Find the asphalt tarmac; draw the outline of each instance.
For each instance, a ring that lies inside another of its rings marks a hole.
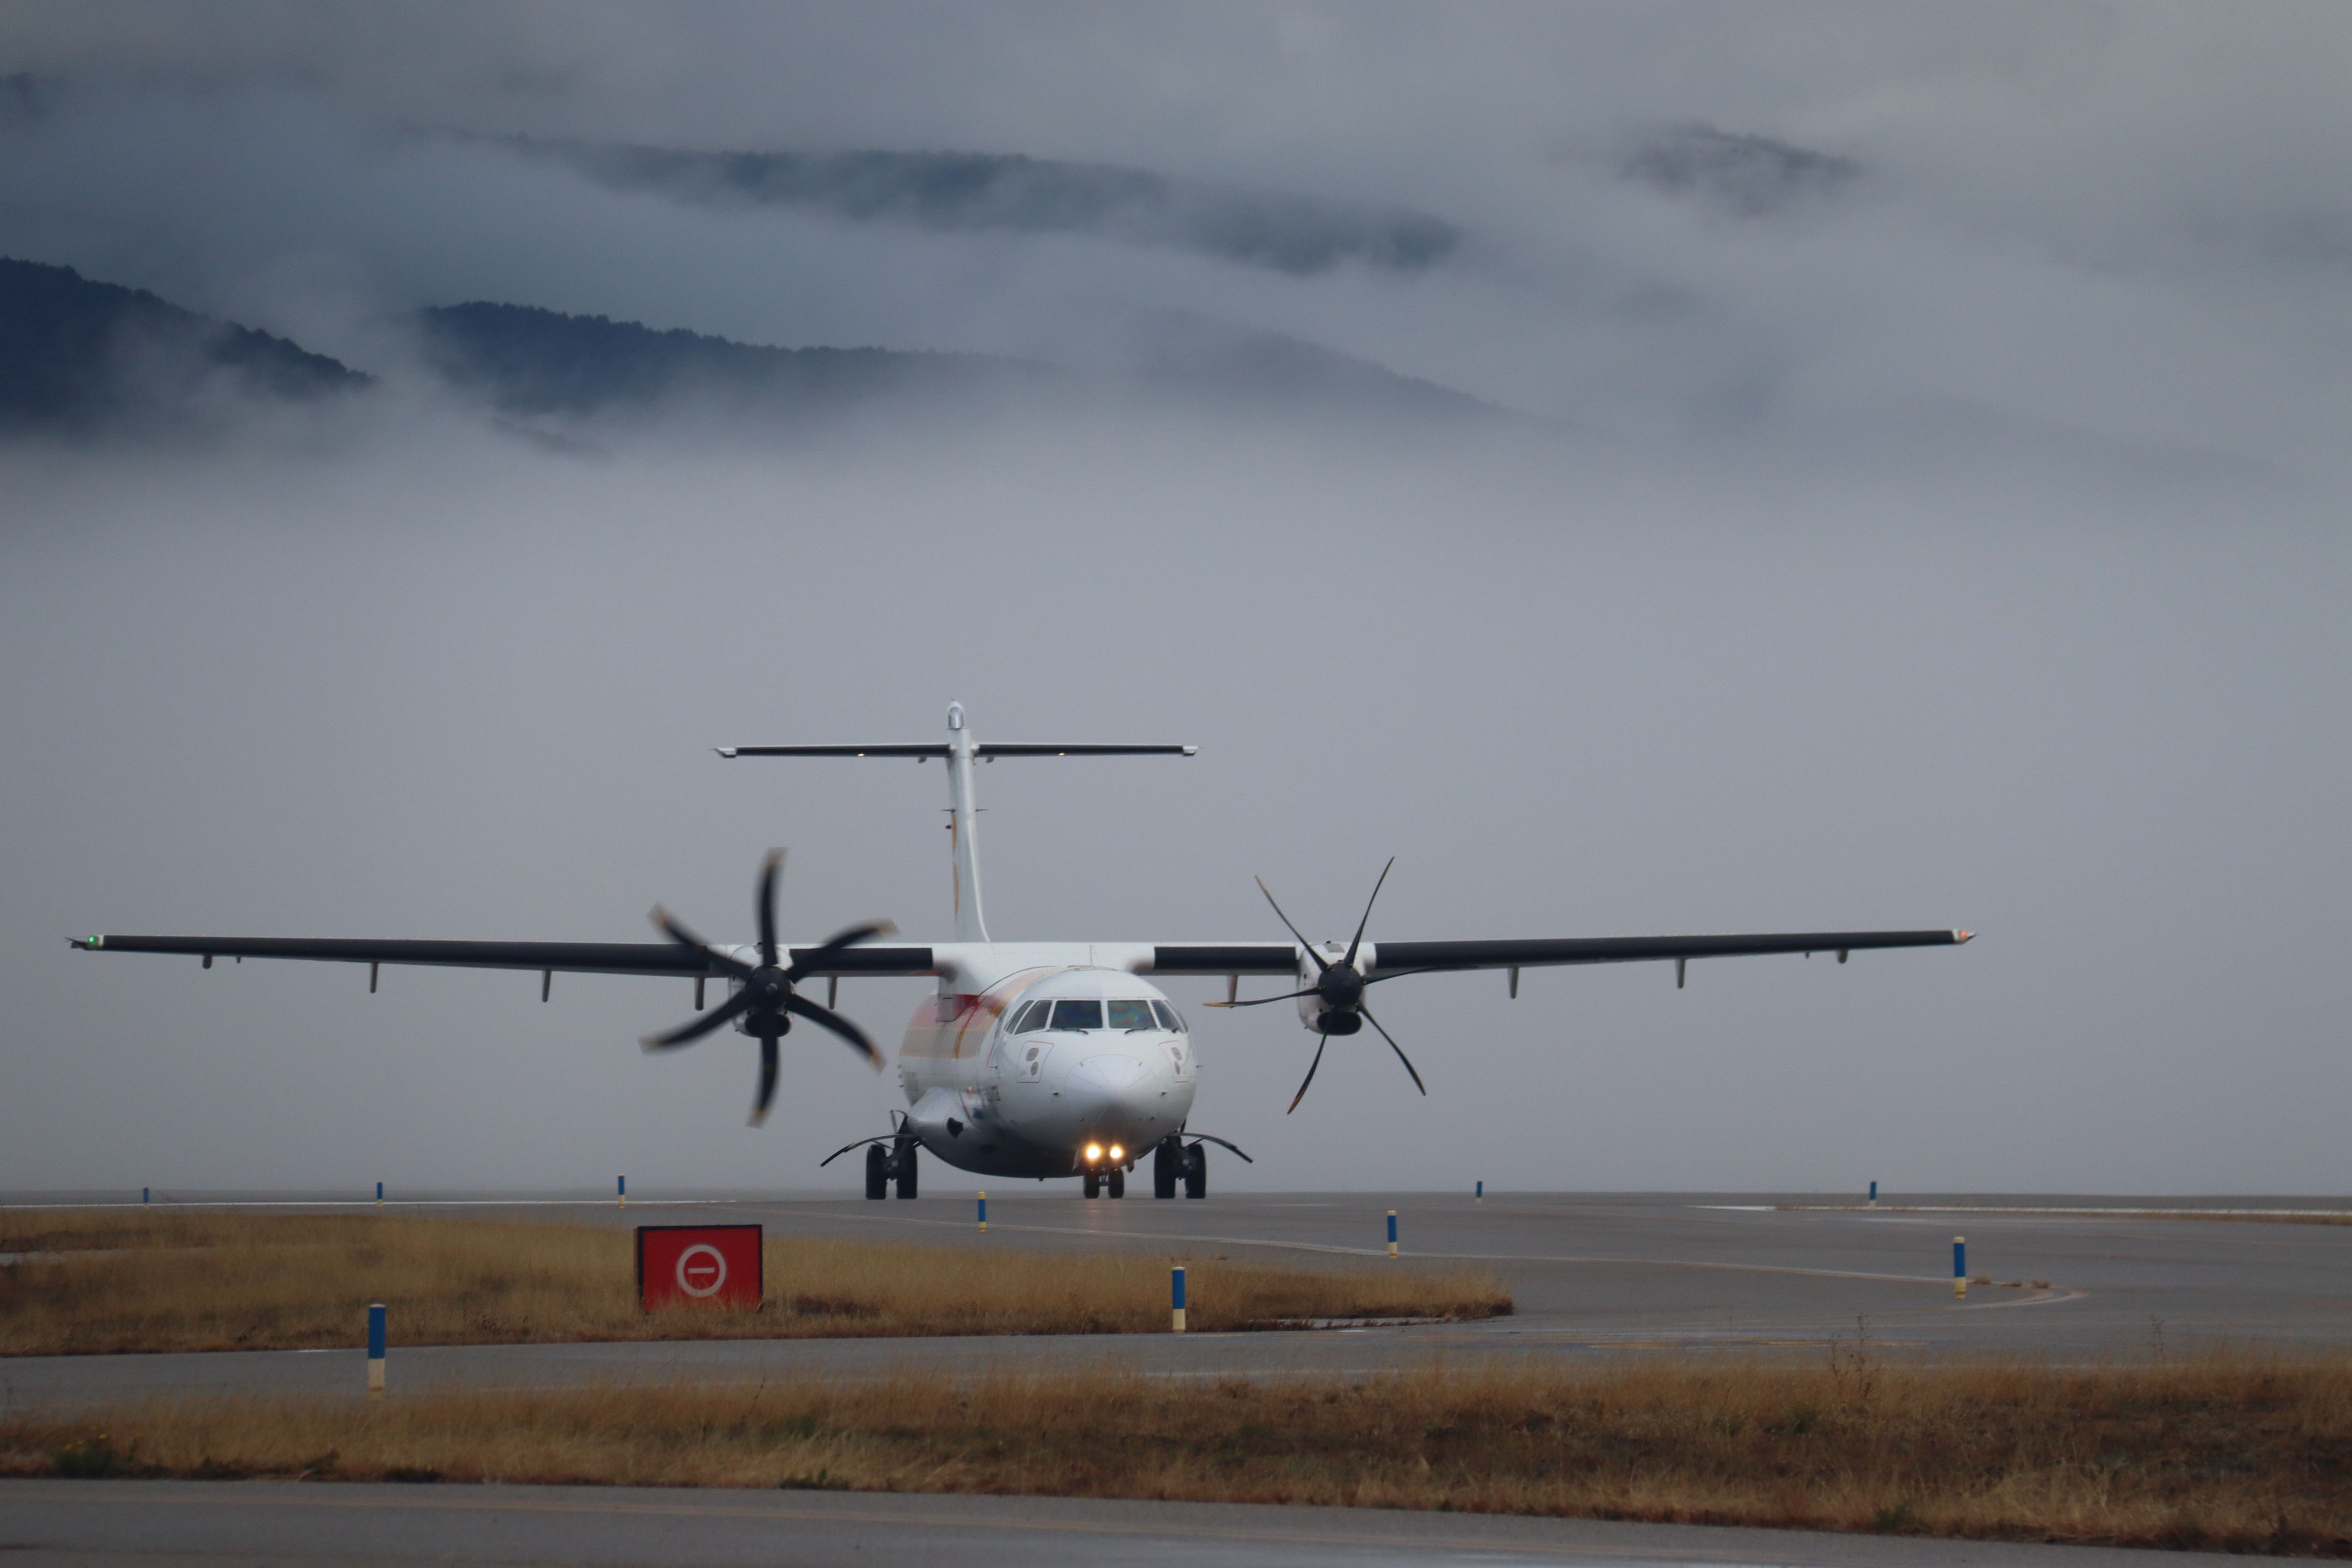
[[[403,1346],[393,1324],[392,1398],[410,1390],[879,1376],[914,1365],[962,1373],[1116,1365],[1167,1377],[1370,1375],[1435,1361],[1531,1365],[1658,1352],[1808,1355],[1862,1332],[1887,1355],[2007,1350],[2068,1359],[2137,1358],[2217,1339],[2352,1347],[2352,1225],[2177,1216],[2183,1208],[2347,1208],[2306,1200],[1946,1198],[1868,1209],[1756,1195],[1328,1194],[1213,1196],[1206,1202],[1097,1201],[1004,1188],[992,1196],[988,1233],[975,1226],[972,1194],[932,1181],[932,1196],[909,1202],[745,1195],[616,1205],[527,1198],[394,1201],[385,1212],[520,1217],[604,1225],[758,1222],[772,1235],[886,1237],[936,1247],[947,1269],[960,1248],[1109,1249],[1171,1258],[1288,1257],[1369,1271],[1449,1261],[1492,1268],[1514,1293],[1516,1314],[1492,1322],[1276,1333],[453,1347]],[[2120,1568],[2179,1561],[2179,1554],[1590,1521],[1107,1500],[577,1488],[15,1480],[0,1484],[0,1552],[23,1564],[245,1560],[278,1563],[899,1563],[929,1568],[1006,1560],[1237,1565],[1525,1561],[1588,1564],[1647,1563]],[[147,1397],[290,1394],[359,1399],[364,1383],[357,1321],[351,1351],[0,1359],[0,1412],[92,1410]],[[1953,1298],[1950,1242],[1966,1233],[1970,1273],[1997,1281]],[[1385,1214],[1399,1211],[1402,1260],[1385,1258]]]
[[[0,1482],[0,1553],[22,1565],[260,1562],[275,1564],[573,1563],[603,1565],[870,1564],[877,1568],[942,1568],[969,1563],[1084,1563],[1090,1568],[1143,1568],[1147,1565],[1310,1568],[1345,1563],[1781,1564],[1819,1568],[2179,1568],[2179,1552],[1333,1509],[1048,1499],[639,1489],[130,1481]]]
[[[2307,1200],[1933,1199],[1944,1209],[1776,1207],[1821,1200],[1732,1195],[1330,1194],[1213,1196],[1207,1201],[1096,1200],[1007,1189],[992,1195],[989,1232],[977,1231],[971,1192],[948,1193],[907,1202],[758,1197],[634,1204],[459,1200],[391,1205],[385,1212],[518,1216],[610,1225],[759,1222],[774,1235],[883,1237],[938,1247],[948,1268],[957,1248],[1110,1249],[1172,1258],[1286,1258],[1372,1270],[1451,1261],[1492,1268],[1513,1292],[1514,1315],[1480,1323],[1232,1334],[709,1342],[472,1347],[405,1347],[391,1324],[393,1390],[881,1376],[900,1369],[1067,1370],[1110,1364],[1165,1377],[1369,1375],[1432,1362],[1552,1363],[1644,1352],[1815,1354],[1832,1340],[1864,1334],[1885,1354],[2021,1351],[2066,1360],[2144,1357],[2219,1340],[2352,1347],[2352,1225],[2165,1216],[2183,1207],[2320,1207]],[[356,1397],[364,1381],[357,1321],[350,1351],[0,1359],[0,1409],[89,1409],[146,1396],[291,1394]],[[1950,1243],[1966,1233],[1970,1273],[1997,1281],[1953,1297]],[[1402,1261],[1385,1258],[1385,1213],[1399,1211]]]

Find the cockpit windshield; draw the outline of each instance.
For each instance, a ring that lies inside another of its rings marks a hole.
[[[1037,999],[1023,1005],[1011,1014],[1004,1033],[1022,1034],[1043,1030],[1096,1030],[1186,1032],[1186,1024],[1171,1006],[1163,1002],[1139,999],[1071,1000]]]

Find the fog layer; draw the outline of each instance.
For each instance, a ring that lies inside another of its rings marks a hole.
[[[689,1005],[682,984],[505,975],[346,969],[74,954],[61,936],[110,931],[636,940],[656,898],[718,938],[741,936],[760,853],[789,845],[786,924],[805,934],[885,914],[919,940],[949,929],[942,777],[906,763],[722,763],[728,742],[931,739],[956,698],[983,739],[1191,741],[1198,759],[1007,763],[982,773],[990,926],[1001,937],[1276,940],[1254,874],[1313,932],[1344,931],[1391,853],[1374,939],[1967,925],[1962,951],[1753,961],[1583,970],[1398,981],[1381,1011],[1430,1083],[1423,1100],[1375,1038],[1335,1041],[1305,1106],[1282,1115],[1315,1043],[1285,1008],[1193,1015],[1204,1064],[1195,1122],[1257,1155],[1218,1185],[2343,1191],[2336,1113],[2352,1084],[2330,952],[2346,919],[2345,235],[2342,12],[1989,8],[1545,10],[1465,28],[1416,10],[884,10],[82,9],[0,28],[0,70],[35,73],[0,120],[0,248],[287,337],[379,379],[362,398],[204,442],[0,445],[1,1189],[288,1184],[807,1185],[825,1152],[881,1127],[897,1094],[824,1036],[794,1035],[777,1114],[746,1129],[754,1053],[731,1035],[656,1062],[634,1042]],[[976,351],[1096,371],[1274,332],[1485,400],[1491,417],[1166,395],[872,409],[826,427],[693,417],[519,429],[425,374],[414,312],[477,300],[600,315],[766,345]],[[1129,168],[1318,212],[1424,213],[1461,237],[1421,264],[1287,269],[1130,231],[892,222],[839,208],[685,201],[511,145],[516,135],[712,153],[975,153]],[[842,1006],[887,1040],[925,987],[851,982]]]

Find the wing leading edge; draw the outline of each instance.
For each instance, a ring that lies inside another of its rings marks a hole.
[[[128,952],[214,957],[272,959],[636,975],[717,975],[724,972],[716,962],[699,963],[694,953],[673,943],[601,943],[186,936],[106,935],[67,939],[82,951]],[[937,973],[929,946],[869,944],[835,952],[808,973],[817,975],[918,975]],[[814,951],[812,947],[789,949],[788,964]]]
[[[1549,939],[1508,939],[1366,943],[1366,977],[1417,973],[1801,953],[1959,945],[1974,934],[1958,929]],[[1295,974],[1300,966],[1299,950],[1292,943],[1179,943],[1153,947],[1152,973],[1176,974]]]
[[[1973,932],[1956,930],[1928,930],[1594,938],[1417,942],[1380,942],[1374,948],[1373,973],[1524,967],[1820,952],[1844,954],[1853,951],[1959,945],[1971,939]]]

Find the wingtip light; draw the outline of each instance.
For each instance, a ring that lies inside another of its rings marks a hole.
[[[1958,930],[1954,932],[1954,940],[1956,944],[1963,944],[1970,941],[1975,933],[1966,930]]]

